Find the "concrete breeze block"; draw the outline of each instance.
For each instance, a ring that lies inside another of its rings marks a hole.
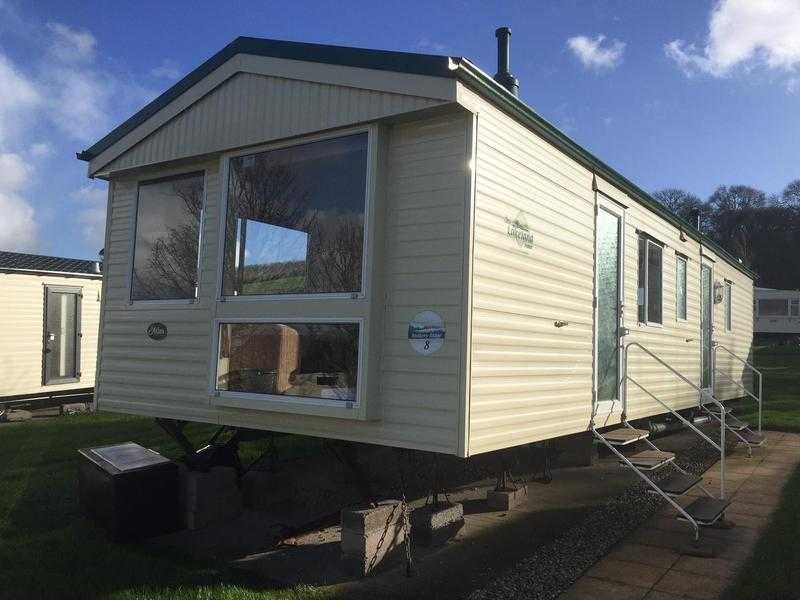
[[[491,490],[487,492],[487,504],[492,510],[503,511],[507,511],[527,501],[527,485],[520,485],[516,490]]]
[[[361,577],[366,576],[381,564],[401,555],[406,538],[403,520],[402,505],[398,500],[380,502],[377,507],[346,510],[342,511],[341,549],[343,565],[348,572]]]

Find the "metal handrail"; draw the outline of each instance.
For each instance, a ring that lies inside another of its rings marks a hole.
[[[725,499],[725,433],[726,429],[725,420],[725,409],[723,404],[711,393],[702,389],[689,379],[651,351],[638,342],[630,342],[625,346],[624,359],[624,376],[621,380],[625,380],[625,393],[623,397],[623,417],[627,414],[627,381],[632,380],[637,386],[642,387],[628,375],[628,354],[631,347],[637,347],[654,359],[660,364],[666,368],[676,376],[698,392],[701,399],[706,396],[714,403],[720,407],[721,422],[720,433],[720,441],[718,446],[714,445],[720,450],[720,499]]]
[[[738,355],[722,344],[716,343],[713,348],[716,356],[716,350],[721,348],[734,358],[758,375],[758,397],[756,400],[758,404],[758,433],[762,433],[762,415],[763,393],[763,375],[761,371],[755,368],[755,366],[748,361]]]
[[[731,383],[735,385],[747,395],[748,395],[758,402],[759,398],[745,387],[744,385],[737,381],[727,373],[717,368],[714,368],[714,372],[722,375]]]
[[[596,438],[598,439],[623,461],[642,479],[677,510],[692,526],[694,530],[695,541],[699,540],[699,525],[676,501],[658,487],[659,486],[638,469],[625,455],[615,448],[613,444],[610,444],[593,425],[591,428]]]

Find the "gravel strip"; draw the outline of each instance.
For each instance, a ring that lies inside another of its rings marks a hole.
[[[666,501],[659,496],[645,492],[650,489],[645,482],[641,482],[629,488],[619,496],[594,509],[584,520],[547,545],[537,548],[535,552],[485,587],[470,594],[467,600],[516,599],[547,600],[556,598],[573,584],[582,574],[610,551],[612,547],[656,512]],[[700,475],[718,460],[718,453],[702,440],[698,440],[695,444],[677,454],[676,459],[684,470]],[[687,524],[687,537],[691,533]]]

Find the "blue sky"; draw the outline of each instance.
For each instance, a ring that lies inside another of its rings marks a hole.
[[[380,3],[376,2],[67,2],[0,0],[0,248],[91,258],[101,246],[105,206],[105,182],[87,180],[85,164],[75,159],[75,152],[85,148],[238,35],[466,56],[492,75],[496,69],[494,28],[503,24],[512,27],[511,69],[519,79],[522,98],[565,132],[648,191],[675,185],[705,197],[719,184],[749,184],[774,194],[800,175],[800,0],[622,1]]]

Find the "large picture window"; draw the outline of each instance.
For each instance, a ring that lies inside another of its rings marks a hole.
[[[359,344],[359,325],[355,323],[221,323],[219,333],[219,348],[216,389],[220,391],[240,392],[350,402],[356,402]]]
[[[663,248],[658,244],[644,237],[640,237],[639,242],[638,287],[637,300],[639,322],[646,323],[663,324],[662,266],[663,262]]]
[[[223,275],[223,295],[249,295],[353,293],[362,291],[362,274],[367,163],[367,132],[237,157],[230,159]]]
[[[204,177],[202,172],[139,184],[131,294],[131,300],[162,300],[191,299],[196,297],[198,281],[198,250],[202,212]]]

